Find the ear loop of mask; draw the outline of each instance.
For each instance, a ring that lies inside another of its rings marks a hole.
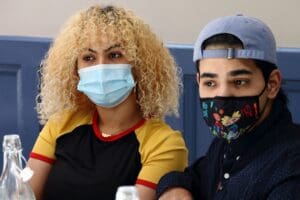
[[[258,102],[259,104],[259,99],[261,96],[265,91],[268,86],[268,81],[269,79],[270,73],[268,77],[266,77],[266,80],[264,77],[264,81],[265,85],[262,91],[258,96]],[[268,97],[264,105],[264,106],[261,111],[261,113],[259,110],[259,117],[258,121],[259,121],[266,108],[267,104],[269,100]],[[252,129],[255,125],[253,125],[253,126],[248,129]]]
[[[265,85],[265,86],[262,93],[259,96],[263,93],[268,86],[268,82],[271,74],[277,67],[275,67],[271,66],[271,68],[269,67],[265,68],[261,68],[264,67],[260,65],[262,64],[256,63],[259,67],[262,73],[264,79]],[[269,100],[269,98],[267,98],[265,105],[261,113],[263,113],[267,104]]]
[[[266,101],[264,106],[261,112],[259,111],[258,111],[259,115],[259,117],[256,123],[255,123],[251,126],[247,128],[246,132],[250,132],[248,131],[251,130],[255,127],[257,123],[260,119],[266,108],[267,102],[268,104],[268,98],[267,101]],[[260,104],[259,102],[259,98],[264,92],[267,87],[267,85],[265,81],[265,85],[262,91],[256,96],[258,100],[258,103],[259,105]],[[258,105],[258,109],[261,107]]]
[[[137,83],[136,83],[133,90],[135,95],[137,105],[138,103],[139,105],[139,101],[138,92]]]
[[[135,99],[136,103],[140,106],[139,99],[138,86],[138,82],[136,81],[136,77],[134,75],[134,71],[133,73],[134,68],[132,68],[131,71],[133,77],[135,82],[135,87],[134,85],[133,91],[135,95]]]

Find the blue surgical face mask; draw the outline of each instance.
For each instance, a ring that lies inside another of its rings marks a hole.
[[[80,80],[78,84],[77,89],[87,95],[89,99],[97,105],[108,108],[117,106],[125,100],[130,94],[135,85],[135,83],[131,71],[131,64],[100,64],[94,66],[83,68],[78,70]]]

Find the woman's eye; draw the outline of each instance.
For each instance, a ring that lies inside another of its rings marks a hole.
[[[110,53],[109,54],[109,58],[114,59],[121,58],[123,56],[121,52],[112,52]]]
[[[91,55],[86,55],[82,57],[83,60],[89,62],[90,61],[94,61],[95,59],[95,57]]]

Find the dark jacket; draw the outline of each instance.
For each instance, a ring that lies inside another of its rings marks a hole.
[[[217,200],[222,199],[234,200],[239,199],[245,200],[262,199],[279,200],[300,199],[300,126],[293,123],[290,113],[285,104],[277,100],[273,103],[273,108],[268,118],[263,121],[257,128],[241,137],[229,143],[224,140],[217,138],[213,141],[206,155],[199,159],[182,173],[178,172],[171,172],[164,176],[160,181],[157,188],[157,195],[160,196],[167,189],[173,187],[182,187],[188,189],[193,195],[194,199],[208,200],[213,199]]]

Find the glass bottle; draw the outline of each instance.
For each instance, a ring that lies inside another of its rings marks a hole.
[[[27,167],[23,171],[22,164],[22,159],[26,160],[25,159],[22,154],[22,150],[21,143],[19,135],[5,135],[3,139],[3,165],[2,172],[0,180],[0,200],[35,200],[34,194],[28,182],[27,182],[30,178],[26,172],[31,172]]]
[[[121,186],[119,187],[118,187],[115,200],[139,200],[138,194],[137,190],[135,186]]]

